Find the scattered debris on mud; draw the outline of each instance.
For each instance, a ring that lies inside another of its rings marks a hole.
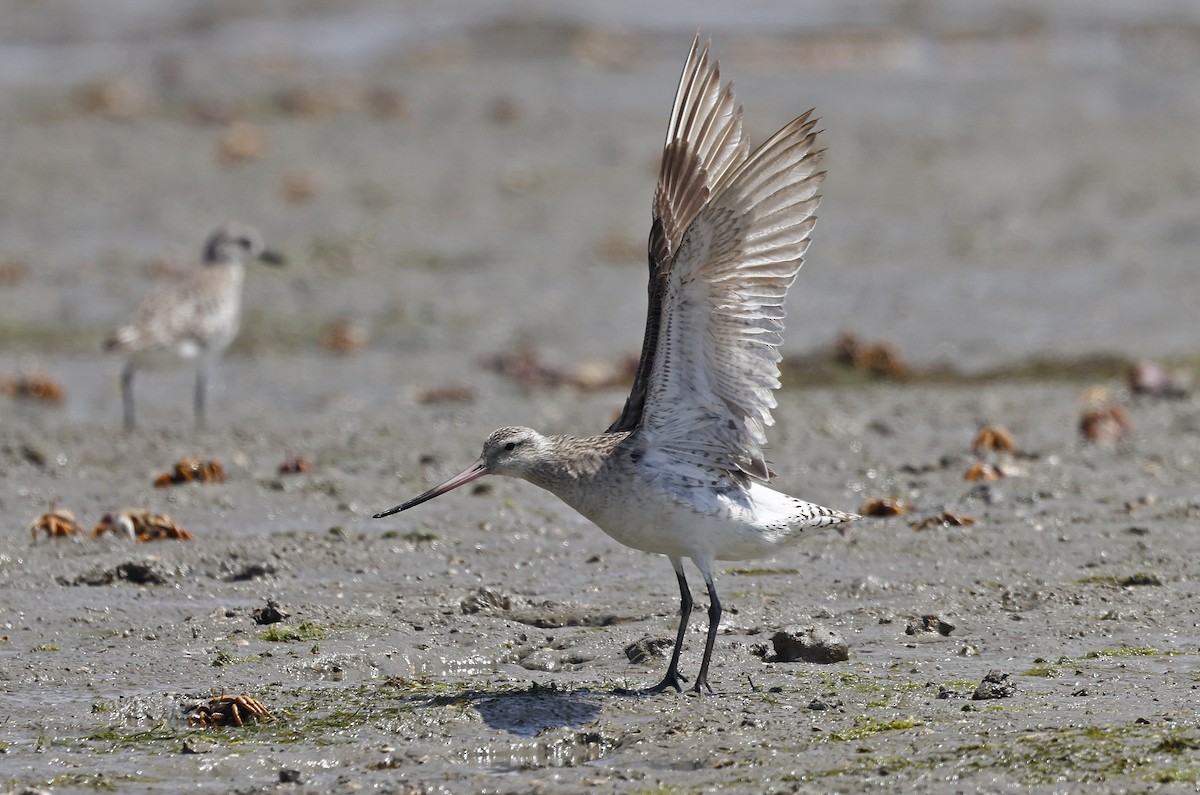
[[[780,663],[796,661],[827,664],[849,660],[848,645],[841,635],[834,631],[814,625],[798,631],[778,631],[770,638],[775,654],[762,656],[765,662]]]
[[[984,700],[1008,698],[1013,696],[1016,691],[1016,687],[1010,675],[993,669],[983,679],[972,695],[972,700]]]

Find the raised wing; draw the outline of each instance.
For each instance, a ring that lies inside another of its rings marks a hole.
[[[811,110],[783,128],[712,188],[712,199],[691,222],[667,271],[656,345],[638,434],[648,450],[668,452],[673,460],[743,472],[765,479],[770,475],[762,452],[766,426],[773,424],[774,391],[779,385],[779,363],[787,291],[803,263],[820,198],[817,191],[825,175],[818,169],[821,152],[814,150],[816,136]]]
[[[670,118],[653,206],[653,221],[649,241],[649,274],[647,322],[640,362],[631,393],[618,420],[608,428],[609,432],[631,430],[639,424],[658,342],[662,302],[672,262],[685,232],[712,195],[712,188],[747,158],[748,142],[742,137],[742,109],[735,102],[731,84],[721,87],[718,62],[709,63],[709,45],[701,46],[697,35],[682,74]]]

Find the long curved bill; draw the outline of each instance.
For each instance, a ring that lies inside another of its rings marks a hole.
[[[487,466],[482,458],[467,469],[439,485],[391,509],[375,514],[373,518],[382,518],[411,508],[488,474]]]

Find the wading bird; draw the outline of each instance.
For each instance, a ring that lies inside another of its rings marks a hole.
[[[131,322],[116,329],[104,343],[105,350],[125,352],[128,356],[121,378],[125,429],[131,432],[135,426],[133,379],[137,369],[167,366],[194,360],[196,367],[193,404],[196,428],[203,428],[205,421],[205,397],[209,370],[236,336],[240,322],[242,289],[246,263],[256,260],[278,265],[284,261],[281,256],[265,248],[259,233],[247,225],[231,222],[216,229],[205,243],[202,262],[177,279],[151,290],[134,311]]]
[[[643,348],[632,391],[618,419],[602,434],[588,437],[546,436],[525,427],[503,427],[486,438],[480,460],[448,481],[377,516],[404,511],[487,474],[518,477],[550,491],[625,546],[669,557],[681,594],[681,615],[673,653],[663,680],[643,693],[684,688],[678,665],[693,602],[682,561],[690,557],[704,579],[710,600],[708,633],[694,691],[710,690],[708,673],[722,610],[713,578],[714,561],[768,557],[809,529],[848,521],[858,517],[797,499],[763,485],[771,475],[763,451],[779,376],[785,298],[808,248],[823,178],[811,111],[790,122],[752,153],[742,131],[742,110],[697,36],[682,75],[670,120],[653,207],[649,249],[649,303]]]

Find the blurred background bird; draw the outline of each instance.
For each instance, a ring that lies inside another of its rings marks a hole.
[[[249,225],[229,221],[214,230],[205,244],[201,263],[176,279],[151,290],[134,311],[131,322],[116,329],[105,341],[105,350],[125,352],[128,357],[121,376],[121,383],[125,430],[132,431],[136,425],[133,392],[133,379],[137,370],[192,361],[196,368],[193,403],[196,428],[204,428],[207,383],[212,366],[237,335],[240,321],[242,289],[246,263],[257,260],[277,265],[284,262],[279,254],[266,248],[258,231]]]

